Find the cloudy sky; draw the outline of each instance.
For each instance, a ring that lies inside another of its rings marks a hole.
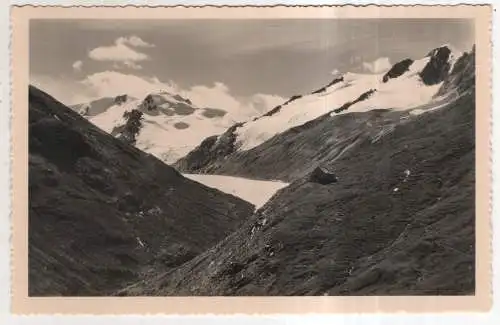
[[[421,58],[430,50],[442,44],[449,44],[459,51],[469,50],[474,42],[473,24],[465,20],[425,20],[326,19],[292,20],[288,19],[272,20],[102,20],[32,20],[30,27],[30,81],[66,104],[73,104],[105,96],[113,96],[124,93],[139,96],[165,88],[183,93],[201,106],[264,110],[295,94],[308,92],[327,83],[335,71],[375,73],[386,69],[403,58]]]

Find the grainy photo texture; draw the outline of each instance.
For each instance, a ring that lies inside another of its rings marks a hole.
[[[379,17],[375,14],[367,18],[321,17],[195,19],[127,18],[38,18],[29,20],[29,75],[26,89],[28,116],[27,241],[28,297],[312,296],[474,296],[476,292],[476,64],[476,22],[473,18]]]

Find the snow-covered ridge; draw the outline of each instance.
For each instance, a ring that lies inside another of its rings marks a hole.
[[[249,150],[263,143],[278,134],[329,113],[333,115],[343,114],[351,112],[363,112],[376,109],[409,110],[415,109],[433,102],[436,94],[442,85],[442,81],[429,85],[424,83],[420,74],[431,60],[439,60],[434,57],[439,53],[441,49],[449,49],[444,47],[440,47],[430,52],[426,57],[413,61],[402,75],[383,82],[385,73],[375,74],[367,74],[347,73],[343,75],[343,80],[323,89],[319,92],[315,92],[297,98],[271,115],[261,117],[251,122],[247,122],[235,130],[236,138],[235,144],[239,151]],[[457,57],[453,52],[446,58],[451,72]]]
[[[105,131],[116,136],[119,128],[127,122],[123,114],[138,108],[143,114],[142,127],[136,138],[135,146],[161,159],[167,163],[172,163],[189,152],[208,136],[222,133],[235,122],[235,118],[222,109],[210,108],[201,108],[193,104],[190,100],[179,95],[163,91],[148,95],[143,99],[128,98],[124,100],[112,101],[107,100],[108,106],[95,115],[87,116],[90,121]]]

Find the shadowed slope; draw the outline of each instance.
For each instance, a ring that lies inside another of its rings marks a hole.
[[[209,248],[234,230],[253,211],[253,206],[235,197],[201,185],[183,177],[176,171],[152,156],[145,153],[112,137],[91,124],[78,114],[45,93],[30,86],[29,93],[29,295],[106,295],[128,283],[137,281],[153,270],[165,270],[177,266]]]

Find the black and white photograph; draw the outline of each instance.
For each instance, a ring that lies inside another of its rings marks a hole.
[[[477,290],[476,261],[476,64],[475,20],[459,18],[382,18],[375,16],[371,18],[154,19],[76,18],[29,20],[28,163],[28,291],[30,297],[58,297],[323,296],[474,296]]]

